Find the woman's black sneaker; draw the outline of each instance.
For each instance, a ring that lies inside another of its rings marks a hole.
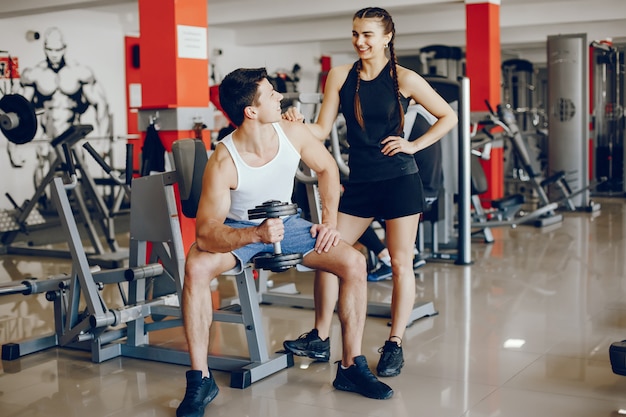
[[[187,385],[185,395],[176,412],[176,417],[200,417],[204,416],[205,407],[217,396],[219,389],[213,378],[209,371],[209,377],[202,377],[202,372],[197,370],[190,370],[186,372]]]
[[[399,375],[404,363],[402,347],[395,342],[387,340],[383,347],[379,348],[378,352],[382,354],[376,369],[379,376],[384,377],[390,377]]]
[[[369,368],[365,357],[362,355],[354,358],[354,364],[346,369],[343,369],[339,360],[338,365],[337,374],[333,384],[336,389],[346,391],[357,393],[369,398],[378,399],[388,399],[392,397],[394,392],[388,385],[378,380]]]
[[[320,339],[317,329],[313,329],[311,332],[305,333],[298,337],[298,339],[289,341],[284,341],[283,344],[284,348],[289,351],[298,356],[304,356],[324,362],[328,362],[330,358],[330,342],[328,337],[325,341]]]

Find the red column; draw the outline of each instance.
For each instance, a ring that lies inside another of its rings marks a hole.
[[[207,125],[211,123],[209,109],[209,79],[207,45],[207,0],[139,0],[140,49],[142,102],[142,107],[139,113],[139,128],[144,131],[147,121],[151,115],[159,114],[160,126],[159,136],[167,151],[171,151],[172,143],[179,139],[195,137],[194,121],[203,120]],[[195,239],[195,220],[184,217],[179,209],[179,213],[185,251]],[[210,135],[202,137],[210,146]]]
[[[499,12],[500,8],[500,0],[465,0],[466,8],[466,74],[471,83],[470,100],[470,111],[475,112],[484,112],[488,110],[484,100],[489,101],[493,107],[500,103],[501,87],[501,57]],[[480,197],[488,200],[501,198],[504,194],[503,148],[493,148],[490,160],[482,161],[489,184],[489,190]]]

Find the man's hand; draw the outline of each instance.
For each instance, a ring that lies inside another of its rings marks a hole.
[[[255,233],[259,238],[260,242],[265,243],[274,243],[282,241],[284,237],[284,224],[282,218],[268,218],[263,221],[260,225],[255,228]]]
[[[339,231],[335,229],[336,228],[326,224],[314,224],[311,228],[311,237],[316,238],[316,242],[314,250],[319,254],[323,252],[328,252],[333,246],[337,246],[341,240]]]

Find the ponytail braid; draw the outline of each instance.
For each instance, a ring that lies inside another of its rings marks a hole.
[[[389,44],[390,57],[391,61],[391,71],[394,84],[395,91],[398,104],[398,111],[400,119],[400,122],[398,134],[400,136],[404,129],[404,110],[402,106],[400,89],[399,88],[399,84],[397,70],[397,58],[395,54],[393,39]]]
[[[357,74],[357,81],[355,94],[354,99],[354,106],[355,116],[360,126],[363,130],[365,129],[359,92],[361,79],[360,74],[362,67],[362,63],[360,59],[357,64],[356,70]]]

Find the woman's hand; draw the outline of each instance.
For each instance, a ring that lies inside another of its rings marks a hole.
[[[282,114],[282,118],[285,120],[291,121],[302,122],[304,121],[304,117],[299,111],[296,107],[289,107],[286,112]]]
[[[383,146],[381,150],[382,153],[387,156],[393,156],[399,153],[404,153],[412,155],[417,151],[413,142],[410,142],[403,138],[398,136],[390,136],[380,142]]]

